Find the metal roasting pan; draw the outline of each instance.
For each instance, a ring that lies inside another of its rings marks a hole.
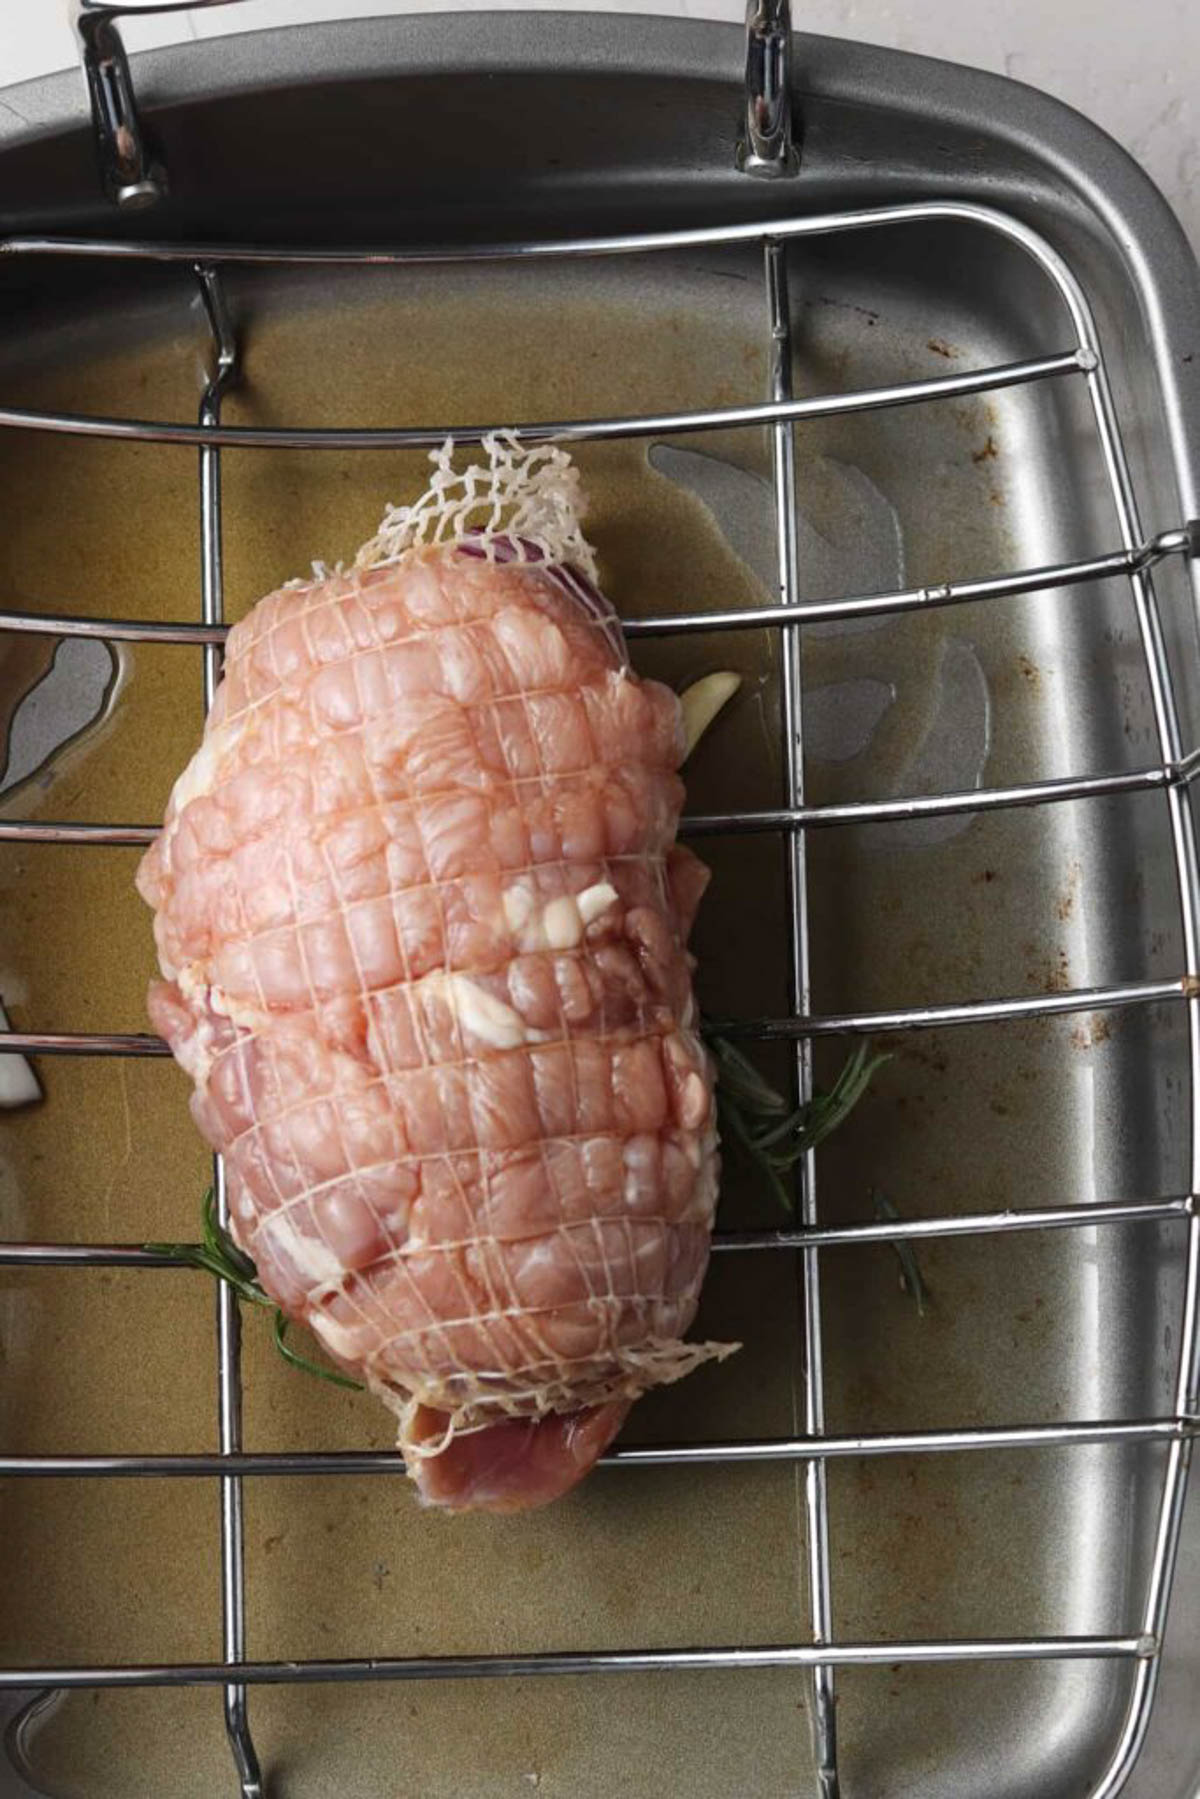
[[[1197,1399],[1200,975],[1192,785],[1199,755],[1200,283],[1180,228],[1140,170],[1090,123],[1026,87],[937,62],[796,34],[787,76],[784,6],[764,4],[738,29],[626,17],[449,13],[243,36],[120,61],[104,8],[81,7],[107,161],[77,75],[0,92],[0,721],[0,997],[44,1098],[0,1120],[0,1796],[275,1798],[627,1799],[1193,1799],[1200,1790],[1200,1522],[1184,1502]],[[570,428],[593,498],[591,532],[641,670],[677,682],[729,665],[746,681],[689,769],[689,832],[715,870],[696,940],[704,1008],[736,1024],[777,1079],[826,1082],[862,1036],[893,1052],[852,1123],[804,1168],[791,1217],[731,1164],[699,1330],[742,1340],[741,1354],[643,1402],[607,1462],[574,1497],[530,1518],[448,1520],[417,1508],[377,1407],[289,1371],[231,1300],[137,1246],[192,1236],[209,1170],[186,1113],[184,1080],[143,1034],[151,932],[130,886],[136,856],[199,732],[225,625],[280,579],[354,552],[387,502],[415,491],[429,444],[493,424]]]

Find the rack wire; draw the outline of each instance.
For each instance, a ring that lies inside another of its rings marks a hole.
[[[247,1715],[249,1685],[786,1666],[811,1672],[817,1776],[822,1799],[840,1799],[834,1675],[844,1665],[1123,1659],[1134,1673],[1120,1739],[1088,1799],[1114,1799],[1139,1753],[1153,1704],[1194,1436],[1200,1425],[1200,882],[1189,790],[1200,769],[1200,746],[1186,751],[1154,586],[1154,568],[1169,558],[1200,556],[1200,523],[1145,538],[1095,321],[1084,289],[1057,251],[1021,221],[982,205],[933,202],[715,228],[510,245],[394,250],[277,250],[23,237],[0,243],[0,258],[65,257],[181,264],[194,270],[207,316],[215,360],[195,425],[0,407],[0,427],[199,447],[203,622],[151,622],[0,611],[0,628],[14,632],[200,647],[207,704],[216,688],[223,640],[221,448],[372,449],[439,445],[448,431],[437,424],[381,430],[235,427],[221,424],[221,400],[237,374],[237,347],[224,306],[220,271],[228,265],[418,265],[620,256],[740,244],[762,248],[765,328],[770,349],[770,397],[760,404],[519,425],[526,440],[598,441],[756,425],[769,427],[773,469],[778,600],[767,606],[624,621],[629,638],[760,626],[780,631],[786,805],[686,817],[686,834],[781,832],[786,846],[791,1004],[786,1017],[729,1021],[730,1032],[793,1043],[799,1089],[809,1087],[811,1042],[819,1036],[904,1031],[1171,1003],[1185,1008],[1190,1046],[1190,1190],[1174,1196],[833,1227],[820,1225],[812,1154],[800,1169],[798,1225],[790,1229],[717,1233],[717,1253],[798,1252],[804,1367],[803,1430],[787,1438],[612,1448],[601,1462],[607,1468],[789,1461],[803,1466],[812,1640],[795,1645],[292,1661],[246,1660],[241,1482],[245,1476],[397,1474],[403,1459],[390,1452],[254,1453],[242,1449],[238,1300],[222,1286],[217,1317],[219,1453],[176,1455],[0,1455],[0,1477],[216,1476],[221,1486],[223,1655],[211,1662],[0,1669],[0,1689],[209,1685],[221,1688],[242,1799],[260,1799],[262,1784]],[[1184,960],[1176,977],[1045,994],[837,1015],[813,1015],[809,997],[806,838],[811,829],[1083,801],[1134,791],[1161,791],[1168,806]],[[820,1285],[823,1248],[1123,1224],[1157,1225],[1174,1221],[1185,1232],[1183,1308],[1172,1414],[1164,1417],[835,1435],[825,1431]],[[799,626],[810,621],[923,612],[1118,577],[1128,582],[1153,709],[1158,756],[1146,767],[950,793],[816,806],[806,801],[802,749],[803,689]],[[1166,1449],[1149,1578],[1133,1634],[845,1642],[834,1639],[826,1468],[835,1458],[1155,1443]],[[1103,555],[974,580],[804,604],[800,599],[793,429],[797,422],[1062,379],[1082,381],[1117,520],[1118,544]],[[1061,299],[1075,338],[1061,353],[893,385],[795,398],[787,283],[789,244],[840,232],[964,222],[1004,237],[1036,262]],[[0,1266],[172,1268],[178,1259],[131,1244],[0,1243]],[[0,1053],[141,1056],[169,1053],[150,1035],[35,1030],[0,1036]],[[0,820],[0,841],[117,846],[148,843],[155,826]],[[453,429],[458,442],[478,442],[495,424]],[[223,1170],[214,1168],[218,1208],[225,1222]]]

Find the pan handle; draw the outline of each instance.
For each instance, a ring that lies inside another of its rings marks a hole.
[[[68,17],[77,42],[88,89],[104,190],[117,206],[131,210],[152,205],[165,196],[167,189],[166,171],[149,152],[137,108],[129,65],[117,22],[122,17],[168,14],[232,3],[236,0],[67,0]]]
[[[790,0],[747,0],[746,110],[744,136],[738,148],[737,166],[747,175],[770,179],[793,175],[799,171],[799,158],[793,137],[790,85],[792,32]]]
[[[232,0],[67,0],[68,16],[78,44],[89,95],[104,192],[118,207],[131,210],[153,205],[164,197],[168,187],[166,170],[150,153],[139,117],[130,69],[118,26],[121,17],[167,14],[236,3]],[[760,178],[775,178],[797,174],[800,163],[793,135],[790,88],[791,38],[791,0],[747,0],[746,21],[747,38],[744,136],[738,147],[737,165],[745,174]]]

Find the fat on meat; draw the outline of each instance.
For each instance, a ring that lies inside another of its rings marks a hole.
[[[225,1157],[232,1231],[273,1298],[398,1415],[400,1448],[426,1502],[453,1509],[517,1510],[553,1499],[580,1480],[613,1439],[634,1399],[731,1347],[687,1341],[707,1263],[719,1176],[712,1071],[698,1031],[687,939],[708,872],[675,838],[681,803],[682,722],[675,694],[635,675],[577,526],[578,476],[561,451],[525,458],[491,447],[488,491],[496,501],[498,467],[507,485],[480,527],[474,488],[447,525],[448,453],[431,508],[401,510],[354,567],[292,583],[262,599],[229,633],[223,676],[199,747],[178,781],[136,881],[151,908],[162,979],[150,988],[149,1016],[194,1084],[191,1107],[200,1132]]]

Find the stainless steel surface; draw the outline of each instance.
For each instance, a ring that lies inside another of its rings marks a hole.
[[[816,1037],[867,1035],[896,1031],[913,1031],[1157,1005],[1176,1002],[1193,1004],[1200,977],[1187,974],[1170,978],[1025,996],[1004,997],[853,1013],[720,1018],[716,1022],[725,1035],[750,1041],[804,1041]],[[169,1052],[161,1039],[144,1033],[8,1031],[0,1034],[0,1054],[103,1055],[134,1057],[167,1056]],[[785,827],[791,825],[790,815],[785,815]]]
[[[244,1663],[238,1671],[251,1684],[309,1684],[344,1681],[486,1678],[643,1672],[691,1669],[818,1668],[822,1665],[894,1665],[925,1662],[1129,1659],[1141,1664],[1154,1659],[1158,1645],[1144,1637],[989,1639],[970,1642],[861,1643],[547,1654],[507,1657],[472,1656],[399,1660],[383,1658],[318,1662]],[[64,1688],[217,1685],[228,1679],[228,1665],[199,1663],[113,1668],[0,1670],[0,1688],[49,1685]]]
[[[752,1667],[805,1670],[825,1684],[814,1708],[817,1766],[792,1772],[796,1793],[1113,1795],[1127,1776],[1150,1717],[1197,1406],[1196,902],[1191,823],[1197,703],[1195,620],[1190,585],[1196,481],[1165,363],[1139,360],[1170,307],[1150,278],[1046,215],[1059,248],[1007,210],[954,201],[723,225],[520,248],[525,294],[565,263],[573,294],[662,291],[753,323],[773,301],[777,356],[769,404],[733,394],[576,413],[587,439],[618,445],[634,423],[653,435],[715,429],[719,456],[733,455],[729,425],[767,427],[779,602],[738,612],[717,590],[630,620],[648,658],[684,654],[706,628],[767,630],[797,734],[802,623],[807,695],[887,670],[906,735],[837,763],[784,764],[781,795],[754,794],[733,767],[696,774],[694,831],[712,837],[721,894],[744,861],[747,898],[770,860],[748,861],[764,831],[782,831],[792,877],[793,1017],[779,1017],[751,978],[741,1027],[805,1045],[832,1033],[898,1031],[902,1050],[855,1138],[831,1152],[818,1223],[809,1168],[797,1226],[724,1231],[714,1273],[752,1264],[779,1301],[775,1262],[790,1251],[814,1275],[802,1288],[798,1406],[792,1429],[670,1428],[686,1395],[646,1419],[652,1441],[622,1443],[592,1487],[621,1486],[634,1556],[638,1497],[673,1466],[691,1471],[699,1495],[726,1470],[799,1472],[813,1639],[770,1643],[741,1625],[685,1650],[627,1622],[622,1640],[477,1653],[242,1656],[228,1583],[224,1658],[64,1659],[6,1673],[0,1686],[329,1683],[498,1675],[738,1670],[749,1707]],[[220,449],[334,448],[427,443],[437,430],[397,402],[400,424],[292,426],[239,401],[240,426],[195,428],[24,401],[17,367],[5,362],[6,422],[52,439],[84,434],[202,445],[210,476]],[[898,508],[910,574],[849,600],[813,587],[807,565],[828,457],[865,470]],[[386,1450],[235,1449],[224,1427],[217,1454],[13,1452],[3,1476],[200,1476],[353,1475],[395,1475]],[[270,317],[349,296],[338,316],[353,334],[357,289],[318,288],[336,269],[214,247],[202,259],[275,285],[241,289],[253,373]],[[922,760],[953,644],[968,645],[986,682],[984,753],[975,767],[957,736],[935,767]],[[27,284],[57,266],[86,293],[92,264],[152,260],[166,282],[195,249],[69,245],[9,254]],[[143,841],[144,826],[8,817],[13,855],[86,854]],[[938,1314],[924,1336],[870,1272],[896,1242],[928,1255]],[[157,1261],[127,1243],[2,1245],[0,1266],[150,1269]],[[9,1050],[154,1056],[162,1046],[125,1029],[13,1032]],[[852,1217],[867,1178],[883,1178],[915,1216],[876,1225]],[[337,254],[344,276],[384,279],[406,251]],[[429,299],[458,267],[453,247],[417,255]],[[179,287],[163,285],[142,329],[168,343]],[[876,1683],[931,1665],[889,1708]],[[814,913],[809,1006],[803,898],[807,878]],[[996,1665],[1030,1660],[1029,1683],[1007,1689]],[[967,362],[966,373],[930,377],[921,355]],[[1073,266],[1084,271],[1105,323],[1098,333]],[[735,1732],[740,1701],[721,1687],[722,1723]],[[715,979],[716,1010],[739,998],[737,981]],[[20,593],[19,631],[36,635],[36,609]],[[865,1470],[895,1471],[877,1502]],[[467,258],[508,270],[503,246]],[[832,1729],[832,1668],[841,1668],[837,1736]],[[45,597],[54,619],[72,604],[63,588]],[[1119,296],[1128,279],[1153,323]],[[1040,1349],[1013,1322],[1027,1310]],[[891,1095],[922,1115],[909,1126]]]
[[[119,18],[177,12],[230,3],[230,0],[116,0],[67,0],[68,12],[79,46],[80,56],[90,101],[102,185],[111,202],[128,211],[141,210],[162,200],[169,189],[166,171],[148,150],[138,110],[129,63],[117,24]]]
[[[746,22],[747,38],[745,135],[739,147],[738,166],[745,174],[770,180],[798,173],[800,156],[793,140],[791,101],[792,84],[791,67],[792,22],[790,0],[747,0]]]
[[[1151,1222],[1191,1216],[1195,1201],[1188,1195],[1154,1201],[1092,1202],[1084,1215],[1078,1205],[1054,1208],[1039,1208],[839,1226],[821,1226],[769,1231],[716,1231],[713,1241],[714,1251],[801,1248],[812,1242],[825,1245],[875,1242],[887,1243],[934,1237],[985,1234],[998,1230],[1013,1231],[1094,1226],[1103,1223]],[[139,1245],[18,1243],[0,1243],[0,1266],[41,1265],[188,1267],[182,1258]]]
[[[801,605],[794,432],[789,422],[779,421],[772,428],[771,447],[778,589],[784,612]],[[784,835],[784,882],[789,925],[788,957],[790,1006],[793,1017],[811,1017],[811,974],[806,834],[789,822]],[[816,1644],[829,1643],[833,1631],[827,1478],[823,1462],[812,1458],[804,1467],[804,1503],[810,1624]],[[806,1437],[819,1438],[825,1431],[825,1397],[819,1251],[810,1241],[801,1250],[798,1270],[804,1386],[802,1419]],[[800,809],[805,801],[802,646],[797,630],[785,630],[782,637],[780,728],[783,748],[784,786],[789,811]],[[793,358],[790,302],[785,240],[770,237],[764,245],[764,271],[770,339],[769,379],[772,401],[789,403],[793,397]],[[816,1776],[822,1799],[838,1799],[836,1695],[832,1665],[817,1663],[812,1672],[812,1732]],[[810,1148],[796,1167],[795,1198],[802,1223],[811,1230],[818,1224],[815,1148]],[[799,1037],[794,1048],[794,1088],[798,1102],[809,1103],[813,1093],[813,1063],[810,1039]]]
[[[1144,1419],[1127,1422],[1077,1422],[1061,1425],[1012,1425],[954,1430],[802,1437],[687,1444],[641,1445],[609,1450],[597,1465],[608,1469],[780,1462],[822,1463],[846,1458],[1135,1443],[1189,1443],[1200,1429],[1200,1418],[1181,1419]],[[220,1455],[76,1455],[0,1457],[0,1471],[6,1478],[191,1477],[216,1474],[231,1468],[239,1474],[260,1476],[401,1473],[403,1459],[393,1452],[350,1452],[267,1454],[224,1452]],[[21,1670],[15,1670],[12,1681],[19,1685]]]
[[[101,180],[108,195],[116,205],[134,210],[154,203],[166,189],[162,171],[148,159],[137,115],[128,61],[111,9],[94,5],[93,0],[71,0],[71,19],[78,41],[93,114]]]
[[[1074,353],[1018,362],[983,371],[887,385],[850,396],[834,394],[745,406],[572,421],[519,422],[508,428],[528,443],[610,441],[735,428],[863,412],[937,399],[964,396],[1078,372],[1082,365]],[[445,439],[444,424],[383,430],[311,430],[222,427],[205,428],[151,421],[110,419],[0,407],[0,426],[51,431],[69,435],[166,444],[212,444],[227,448],[362,450],[435,448]],[[497,426],[493,422],[456,426],[455,439],[464,445],[477,444]]]
[[[243,1502],[240,1475],[222,1475],[220,1487],[223,1655],[227,1665],[245,1660],[246,1646]],[[234,1456],[242,1449],[241,1319],[239,1300],[231,1287],[219,1282],[216,1295],[218,1431],[222,1457]],[[201,525],[201,591],[203,623],[218,628],[224,619],[220,450],[204,445],[199,454]],[[216,269],[200,264],[196,270],[212,343],[214,367],[200,403],[200,424],[210,430],[219,424],[222,398],[238,377],[239,350]],[[225,1723],[240,1782],[242,1799],[262,1799],[262,1776],[248,1723],[246,1686],[235,1682],[224,1688]],[[205,712],[212,706],[221,677],[222,651],[218,643],[206,643],[203,650],[203,684]],[[230,1216],[223,1159],[213,1155],[213,1185],[218,1223],[228,1232]]]

